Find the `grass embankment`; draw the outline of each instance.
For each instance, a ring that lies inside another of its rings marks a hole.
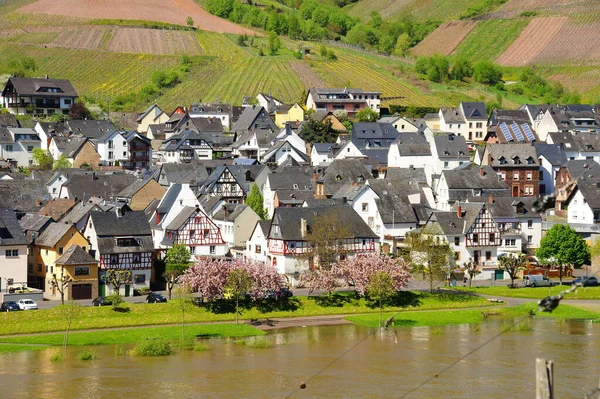
[[[512,288],[505,286],[492,286],[488,287],[474,287],[470,288],[464,287],[453,287],[456,291],[469,292],[482,295],[522,298],[541,299],[549,295],[556,295],[563,291],[568,290],[570,286],[557,286],[551,287],[549,292],[548,287],[536,287],[538,288],[526,287]],[[566,295],[564,299],[573,300],[600,300],[600,287],[580,287],[574,292]]]
[[[342,314],[352,314],[376,312],[379,310],[363,298],[357,300],[351,292],[326,297],[293,297],[286,301],[277,303],[267,301],[261,305],[248,308],[251,304],[247,303],[240,318],[244,319],[301,317]],[[72,330],[79,330],[176,324],[180,323],[181,315],[177,302],[173,301],[165,304],[131,304],[127,312],[117,312],[108,307],[81,307],[82,314],[73,322]],[[428,310],[487,306],[489,303],[486,299],[462,293],[425,293],[401,292],[388,309],[395,311],[408,310]],[[47,310],[6,313],[0,314],[0,335],[5,335],[61,331],[65,330],[65,321],[57,308]],[[229,301],[219,301],[203,307],[190,307],[185,316],[187,323],[214,322],[230,322],[235,320],[234,305]]]
[[[428,312],[418,312],[386,313],[381,316],[383,320],[395,315],[394,322],[394,326],[403,327],[436,326],[464,324],[478,324],[490,317],[515,318],[529,315],[531,311],[535,311],[535,317],[552,318],[560,320],[573,319],[585,319],[600,320],[600,313],[587,310],[567,305],[560,305],[553,313],[541,312],[537,311],[537,306],[534,302],[518,306],[507,308],[494,308],[487,310],[438,311]],[[377,314],[350,316],[344,318],[356,324],[371,327],[378,327],[378,323],[379,319]]]

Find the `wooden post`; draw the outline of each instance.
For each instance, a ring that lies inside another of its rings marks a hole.
[[[536,358],[536,399],[553,399],[554,384],[553,365],[553,361],[540,358]]]

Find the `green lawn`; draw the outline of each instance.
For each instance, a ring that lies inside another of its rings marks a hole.
[[[116,312],[109,307],[83,307],[81,316],[73,322],[72,330],[95,329],[121,327],[178,324],[182,315],[175,301],[164,304],[131,304],[128,312]],[[277,307],[266,305],[259,309],[255,307],[243,310],[242,319],[311,316],[341,314],[353,314],[377,312],[377,308],[368,304],[364,299],[357,299],[350,295],[336,295],[331,299],[319,297],[294,297],[284,306]],[[395,306],[389,307],[390,311],[412,310],[426,310],[452,308],[481,307],[490,305],[486,299],[462,293],[448,293],[438,294],[403,292],[396,299]],[[0,335],[61,331],[65,330],[65,322],[55,307],[47,310],[5,313],[0,314]],[[231,321],[235,319],[231,302],[221,302],[213,304],[213,311],[203,307],[191,307],[186,313],[186,323]]]
[[[498,308],[486,310],[467,310],[445,311],[417,312],[406,312],[398,313],[394,319],[394,325],[408,327],[453,325],[460,324],[475,324],[483,322],[486,318],[486,314],[495,313],[493,317],[497,316],[502,317],[520,317],[528,315],[531,311],[535,311],[535,317],[553,318],[561,320],[570,319],[589,319],[598,320],[600,317],[600,313],[587,310],[567,305],[560,305],[553,313],[539,312],[535,303],[530,303],[515,307],[507,308]],[[349,316],[345,318],[354,323],[370,327],[378,327],[378,323],[379,319],[377,314],[369,314],[365,315]],[[385,312],[382,316],[382,321],[396,314],[395,313]]]
[[[521,298],[541,299],[549,295],[556,295],[565,290],[570,288],[567,286],[559,286],[551,287],[549,292],[548,287],[531,288],[529,287],[511,288],[504,286],[494,286],[492,287],[476,287],[472,288],[458,287],[454,287],[457,291],[468,292],[485,295]],[[575,300],[596,300],[600,299],[600,287],[580,287],[577,291],[566,295],[564,299]]]

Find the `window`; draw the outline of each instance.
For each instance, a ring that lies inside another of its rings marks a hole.
[[[516,246],[516,239],[505,239],[505,246],[508,247],[512,247]]]
[[[532,172],[530,171],[529,170],[526,174],[526,180],[531,181],[532,179]]]
[[[513,180],[515,181],[519,180],[519,172],[513,172]]]
[[[368,212],[368,203],[362,203],[362,212]]]
[[[455,246],[459,246],[460,244],[460,237],[454,237],[454,244]]]
[[[5,149],[7,150],[5,151],[9,151],[12,152],[13,150],[13,145],[6,145]]]
[[[261,245],[256,245],[255,248],[255,252],[256,254],[260,254],[262,252],[262,248]]]
[[[132,263],[137,264],[139,264],[141,259],[141,257],[139,253],[134,253],[132,256]]]
[[[533,186],[525,186],[525,195],[533,195]]]
[[[368,226],[371,228],[373,228],[374,224],[374,218],[372,217],[368,217]]]
[[[493,243],[491,244],[495,243],[495,233],[490,233],[489,235],[489,239],[490,243]]]
[[[528,220],[528,228],[531,228],[529,229],[533,228],[533,220]]]
[[[74,268],[74,275],[77,276],[86,276],[90,274],[89,266],[80,266]]]
[[[210,231],[209,229],[204,229],[203,234],[203,236],[205,240],[208,239]]]
[[[48,255],[49,252],[48,249],[45,249],[45,255]]]
[[[117,254],[112,254],[114,255],[110,255],[110,263],[111,265],[115,265],[118,264],[119,259],[119,255]]]
[[[135,274],[134,277],[134,283],[137,284],[141,284],[145,283],[146,279],[146,275],[144,274]]]
[[[444,163],[444,168],[448,168],[449,167],[449,163],[450,162],[446,161]]]
[[[577,219],[577,213],[576,212],[572,212],[572,217],[573,219]]]
[[[469,122],[469,128],[472,128],[473,127],[473,123],[471,122]]]
[[[127,156],[127,152],[125,150],[123,153],[124,158],[125,157]]]
[[[114,144],[112,140],[111,139],[108,143],[108,147],[109,149],[113,149],[114,148]]]
[[[70,105],[72,104],[72,100],[70,99],[64,99],[64,104],[66,105]]]
[[[5,252],[5,256],[8,257],[17,257],[19,256],[18,251],[18,249],[7,249]]]
[[[490,251],[486,251],[486,261],[490,261],[492,257],[492,252]]]
[[[482,122],[477,122],[476,124],[476,128],[482,128]]]
[[[543,180],[543,172],[541,169],[539,172],[539,180]]]
[[[64,253],[64,247],[59,247],[58,250],[58,254],[61,255]]]
[[[111,151],[109,151],[108,155],[108,159],[113,159],[114,157],[114,153]]]
[[[531,245],[533,242],[533,238],[530,234],[528,237],[527,235],[527,243]]]
[[[461,252],[457,251],[454,253],[454,257],[455,261],[460,261],[460,253]]]
[[[189,230],[189,237],[190,239],[194,239],[195,234],[195,230]]]
[[[216,252],[216,246],[213,245],[209,247],[209,250],[210,254],[215,254]]]
[[[473,242],[474,243],[478,243],[478,234],[473,234],[472,238]]]
[[[34,146],[30,145],[27,146],[27,151],[30,152],[32,152],[34,148]]]
[[[132,237],[128,237],[126,238],[117,238],[117,246],[120,247],[126,247],[137,246],[139,245],[136,239]]]

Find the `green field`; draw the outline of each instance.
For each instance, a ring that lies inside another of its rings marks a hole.
[[[474,62],[483,59],[493,61],[512,44],[529,22],[528,18],[515,18],[517,19],[495,20],[485,20],[479,21],[475,27],[458,46],[453,53],[464,56]]]
[[[514,288],[510,288],[506,286],[493,286],[489,287],[476,287],[472,288],[460,287],[454,287],[458,291],[465,291],[483,295],[520,298],[541,299],[549,295],[556,295],[563,291],[567,290],[571,287],[565,286],[554,286],[549,289],[546,287],[533,288],[529,287]],[[564,299],[575,300],[600,300],[600,287],[580,287],[574,292],[566,295]]]

